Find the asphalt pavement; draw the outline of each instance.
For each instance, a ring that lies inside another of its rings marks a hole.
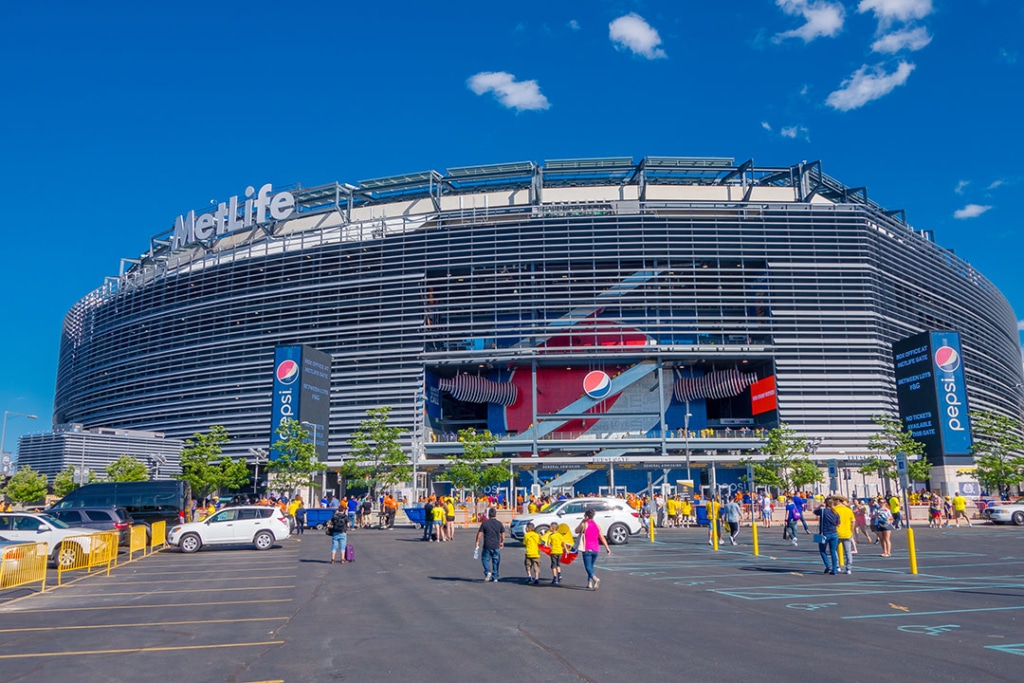
[[[629,681],[656,676],[682,680],[776,680],[826,677],[841,681],[909,679],[952,681],[1020,681],[1024,657],[1024,528],[980,526],[970,529],[916,529],[919,575],[910,575],[904,531],[895,532],[893,558],[879,558],[877,546],[862,544],[850,575],[827,576],[810,535],[800,534],[798,548],[781,539],[781,528],[760,531],[760,557],[752,554],[750,527],[742,529],[739,545],[710,549],[704,529],[660,530],[654,543],[641,536],[599,558],[600,591],[588,591],[581,560],[565,568],[564,585],[525,585],[522,546],[512,543],[503,550],[500,582],[484,583],[480,562],[472,558],[473,530],[458,530],[453,543],[423,543],[419,529],[361,530],[350,534],[357,560],[348,565],[329,565],[329,537],[311,530],[262,553],[249,548],[205,550],[195,555],[164,551],[58,589],[0,604],[0,681],[174,679],[250,683],[273,681]]]

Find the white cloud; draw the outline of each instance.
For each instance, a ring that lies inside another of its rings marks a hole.
[[[801,96],[805,96],[809,93],[810,89],[809,85],[805,84],[801,87],[799,93]]]
[[[609,24],[609,37],[617,49],[627,49],[649,60],[668,57],[665,51],[660,48],[661,39],[656,29],[652,27],[640,16],[634,13],[630,13],[616,19]]]
[[[536,80],[522,81],[517,81],[514,75],[504,72],[481,72],[469,78],[466,85],[477,95],[482,95],[491,91],[503,106],[519,111],[530,110],[547,110],[550,106],[548,99],[542,94]]]
[[[1017,325],[1018,323],[1018,330],[1020,331],[1024,331],[1024,320],[1018,320]]]
[[[766,121],[762,121],[761,123],[761,127],[765,130],[769,132],[773,131],[772,130],[772,126]]]
[[[896,71],[890,74],[879,64],[872,67],[864,65],[848,78],[842,82],[839,89],[831,93],[825,102],[833,108],[842,111],[849,111],[860,107],[889,93],[895,88],[904,84],[916,65],[901,61],[898,65]]]
[[[581,27],[578,21],[573,19],[568,22],[568,26],[571,30],[576,31],[580,31]]]
[[[925,48],[933,39],[924,26],[911,29],[905,29],[886,34],[877,39],[871,46],[872,51],[887,54],[894,54],[902,50],[916,51]]]
[[[997,179],[987,186],[986,190],[994,190],[1006,184],[1006,181],[1001,179]]]
[[[971,182],[967,180],[960,180],[954,190],[958,194],[962,195],[965,189]]]
[[[861,0],[857,8],[858,13],[873,12],[881,27],[887,27],[894,21],[906,22],[923,19],[933,12],[932,0]]]
[[[804,25],[796,29],[779,33],[773,37],[773,42],[780,42],[788,38],[800,38],[806,43],[820,37],[832,37],[838,34],[843,27],[845,16],[845,9],[841,3],[824,0],[776,0],[776,4],[786,15],[803,17],[805,21]]]
[[[794,139],[798,137],[807,141],[810,141],[809,134],[809,130],[806,126],[798,125],[791,126],[780,128],[780,135],[787,138]]]
[[[989,205],[967,204],[964,208],[956,210],[954,213],[954,219],[968,219],[980,216],[990,210],[993,207]]]

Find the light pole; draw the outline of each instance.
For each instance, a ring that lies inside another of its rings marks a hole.
[[[254,489],[254,495],[258,494],[258,472],[260,464],[267,462],[269,455],[268,451],[266,449],[253,447],[249,449],[249,452],[253,457],[255,464]]]
[[[0,428],[0,457],[2,457],[4,450],[3,446],[5,438],[6,424],[8,416],[20,417],[24,417],[28,419],[37,419],[37,416],[33,414],[26,414],[5,410],[3,413],[3,417],[2,428]]]
[[[689,411],[689,403],[687,400],[686,407],[687,409],[684,418],[684,444],[686,460],[687,477],[691,482],[692,487],[692,480],[690,456],[689,441],[690,430],[689,429],[689,422],[692,415]]]

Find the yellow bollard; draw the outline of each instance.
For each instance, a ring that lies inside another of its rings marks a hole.
[[[838,562],[840,566],[845,566],[844,553],[844,546],[837,541],[837,550]]]
[[[713,517],[709,517],[709,524],[711,525],[713,545],[713,550],[718,551],[719,549],[718,521],[717,516],[717,505],[714,509],[716,513]]]
[[[752,532],[753,552],[754,556],[759,556],[758,529],[757,520],[753,518],[752,523]]]
[[[912,528],[908,526],[906,529],[907,533],[908,552],[910,560],[910,573],[914,575],[918,574],[918,572],[914,534]]]
[[[649,537],[650,542],[655,542],[655,528],[654,517],[655,516],[651,515],[648,517]]]

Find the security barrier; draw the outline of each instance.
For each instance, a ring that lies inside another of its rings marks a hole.
[[[151,529],[150,552],[154,552],[156,549],[164,547],[166,544],[166,521],[158,521],[151,524]]]
[[[63,573],[84,569],[91,572],[94,567],[105,565],[108,577],[111,568],[116,562],[119,540],[119,532],[115,530],[66,537],[61,543],[57,557],[57,565],[58,585],[62,584]]]
[[[146,530],[145,526],[133,526],[130,531],[129,552],[129,560],[132,560],[135,552],[140,551],[145,554],[147,545]]]
[[[46,575],[48,562],[47,547],[45,543],[22,543],[4,548],[0,560],[0,589],[12,588],[40,581],[40,591],[45,590]]]

